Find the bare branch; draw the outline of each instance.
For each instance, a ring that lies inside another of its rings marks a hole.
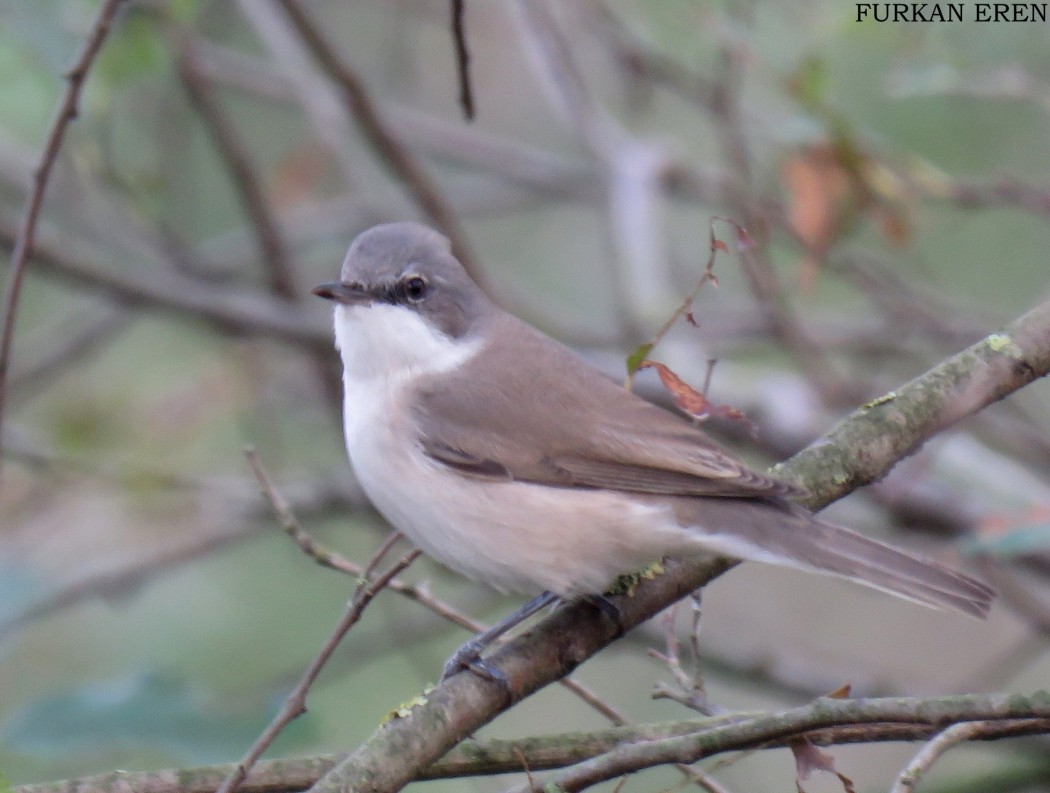
[[[1050,372],[1050,300],[1036,307],[1003,329],[944,361],[919,377],[854,411],[822,439],[772,470],[787,481],[804,486],[811,494],[810,504],[821,505],[858,487],[882,478],[895,463],[918,450],[927,439]]]
[[[464,20],[465,8],[465,0],[451,0],[452,28],[452,36],[455,44],[458,82],[460,89],[460,101],[466,120],[474,120],[475,110],[470,73],[470,56],[467,44]]]
[[[67,86],[57,113],[47,134],[45,146],[33,176],[34,185],[27,202],[25,213],[15,239],[3,305],[3,328],[0,332],[0,443],[2,443],[2,430],[6,390],[6,381],[21,289],[31,253],[34,247],[36,226],[51,171],[57,159],[67,128],[77,115],[80,94],[89,72],[109,32],[119,6],[122,0],[106,0],[100,8],[81,52],[73,66],[66,74]]]
[[[183,36],[179,45],[178,70],[186,92],[210,133],[217,152],[224,162],[254,231],[268,275],[270,291],[282,301],[300,302],[303,294],[296,280],[296,267],[283,233],[242,139],[202,74],[193,40],[190,36]],[[314,371],[331,405],[336,408],[341,404],[342,386],[330,351],[315,348],[310,351]]]
[[[303,307],[280,304],[271,297],[232,287],[215,287],[167,270],[153,270],[105,268],[71,250],[74,246],[59,244],[58,240],[42,239],[34,245],[33,258],[38,272],[59,277],[69,282],[126,303],[129,307],[144,306],[209,323],[223,332],[245,335],[260,335],[321,348],[330,355],[331,333],[321,314],[309,312]],[[12,244],[15,236],[11,226],[0,217],[0,244]]]
[[[912,793],[921,778],[946,751],[960,743],[975,739],[998,725],[996,721],[967,721],[952,725],[936,736],[914,755],[899,775],[889,793]]]
[[[178,45],[178,72],[187,95],[202,120],[214,143],[215,150],[223,162],[256,235],[272,293],[288,300],[297,300],[300,290],[295,281],[290,252],[262,185],[242,139],[202,74],[193,39],[184,35]]]
[[[847,700],[822,698],[811,704],[779,713],[759,716],[697,733],[622,746],[548,778],[536,780],[534,787],[518,786],[513,793],[522,793],[553,788],[572,793],[603,781],[657,765],[672,763],[692,763],[721,752],[761,746],[771,739],[779,741],[819,728],[892,722],[939,727],[947,723],[973,721],[969,714],[979,712],[990,715],[987,721],[1004,722],[1012,729],[1025,728],[1037,722],[1043,726],[1050,715],[1050,696],[1043,692],[1027,697],[1019,695],[979,695],[948,697],[920,702],[909,698],[877,700]]]
[[[305,554],[322,566],[356,577],[363,576],[364,570],[340,555],[319,546],[310,535],[302,529],[289,504],[276,488],[259,459],[254,449],[250,447],[245,450],[245,456],[259,484],[263,494],[267,497],[285,532]]]
[[[555,733],[531,738],[468,740],[428,767],[417,777],[417,781],[522,772],[522,761],[534,772],[562,768],[631,744],[681,736],[711,735],[713,729],[730,729],[744,718],[758,718],[760,713],[734,714],[735,722],[720,718],[615,727],[591,732]],[[111,793],[115,790],[149,791],[153,793],[212,793],[236,767],[234,763],[212,766],[153,772],[117,772],[57,782],[16,786],[11,793]],[[323,755],[258,762],[239,788],[242,793],[293,793],[309,787],[335,766],[340,755]],[[924,740],[941,733],[942,727],[927,724],[890,722],[825,728],[804,733],[816,745],[829,745]],[[974,736],[975,740],[987,741],[1019,736],[1045,734],[1050,728],[1050,719],[1012,719],[989,721],[987,729]],[[908,705],[914,711],[937,700],[911,698],[894,700]],[[786,746],[790,738],[777,738],[762,744],[767,748]],[[891,700],[867,700],[870,704]]]
[[[371,574],[382,558],[401,536],[395,531],[379,548],[365,569],[365,577],[356,589],[345,613],[333,632],[289,696],[280,711],[256,742],[219,788],[218,793],[232,793],[237,789],[257,760],[289,723],[306,711],[306,695],[315,680],[345,635],[358,621],[362,613],[378,592],[385,588],[394,577],[410,565],[422,552],[415,548],[405,554],[382,574],[373,579]]]

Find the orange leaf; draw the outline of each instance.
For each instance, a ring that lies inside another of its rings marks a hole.
[[[704,394],[694,389],[684,381],[666,365],[652,360],[646,360],[639,363],[638,370],[652,368],[656,370],[663,384],[669,391],[677,407],[689,415],[701,421],[713,416],[743,422],[747,425],[752,436],[757,437],[758,428],[741,410],[728,405],[718,405],[710,402]]]
[[[691,387],[667,366],[656,361],[646,360],[639,365],[637,369],[655,368],[662,382],[671,394],[676,405],[685,412],[695,417],[700,418],[706,417],[709,403],[705,396]]]
[[[824,695],[826,698],[841,699],[846,699],[850,697],[851,691],[851,683],[845,683],[834,690]]]

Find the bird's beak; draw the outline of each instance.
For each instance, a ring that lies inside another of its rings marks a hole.
[[[311,290],[314,295],[345,305],[366,305],[373,301],[372,295],[361,285],[341,282],[330,282],[316,286]]]

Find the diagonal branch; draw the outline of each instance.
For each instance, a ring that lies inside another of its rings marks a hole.
[[[255,763],[288,723],[306,712],[306,698],[309,690],[333,653],[349,630],[358,622],[363,612],[377,594],[422,553],[419,549],[412,549],[401,557],[383,573],[373,578],[373,574],[382,558],[402,536],[394,531],[375,553],[366,567],[362,578],[352,597],[342,618],[324,645],[284,703],[280,711],[267,728],[226,778],[219,789],[219,793],[234,793]]]
[[[199,59],[194,42],[190,36],[184,34],[178,44],[178,73],[190,102],[202,120],[214,144],[215,151],[222,161],[258,241],[261,256],[268,273],[269,288],[272,293],[290,301],[296,300],[301,291],[297,286],[291,254],[262,182],[249,155],[244,141],[214,94],[198,63]]]
[[[822,506],[854,489],[881,479],[898,461],[918,451],[925,442],[938,433],[1050,372],[1050,300],[1029,311],[998,333],[994,333],[944,361],[908,383],[860,407],[817,442],[773,469],[777,476],[809,490],[811,506]]]
[[[178,71],[186,93],[211,136],[217,153],[224,163],[257,238],[261,255],[267,271],[270,291],[281,300],[291,303],[300,302],[303,292],[297,286],[295,262],[260,178],[237,129],[213,93],[212,87],[202,73],[198,62],[199,58],[192,38],[185,34],[179,44]],[[338,415],[342,399],[341,379],[332,365],[330,351],[314,348],[310,352],[314,370],[330,404]]]

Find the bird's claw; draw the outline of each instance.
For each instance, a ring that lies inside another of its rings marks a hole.
[[[483,643],[472,640],[462,645],[445,663],[441,677],[441,683],[461,671],[468,670],[474,673],[483,679],[499,684],[507,693],[511,694],[510,681],[503,672],[485,660],[481,655]]]

